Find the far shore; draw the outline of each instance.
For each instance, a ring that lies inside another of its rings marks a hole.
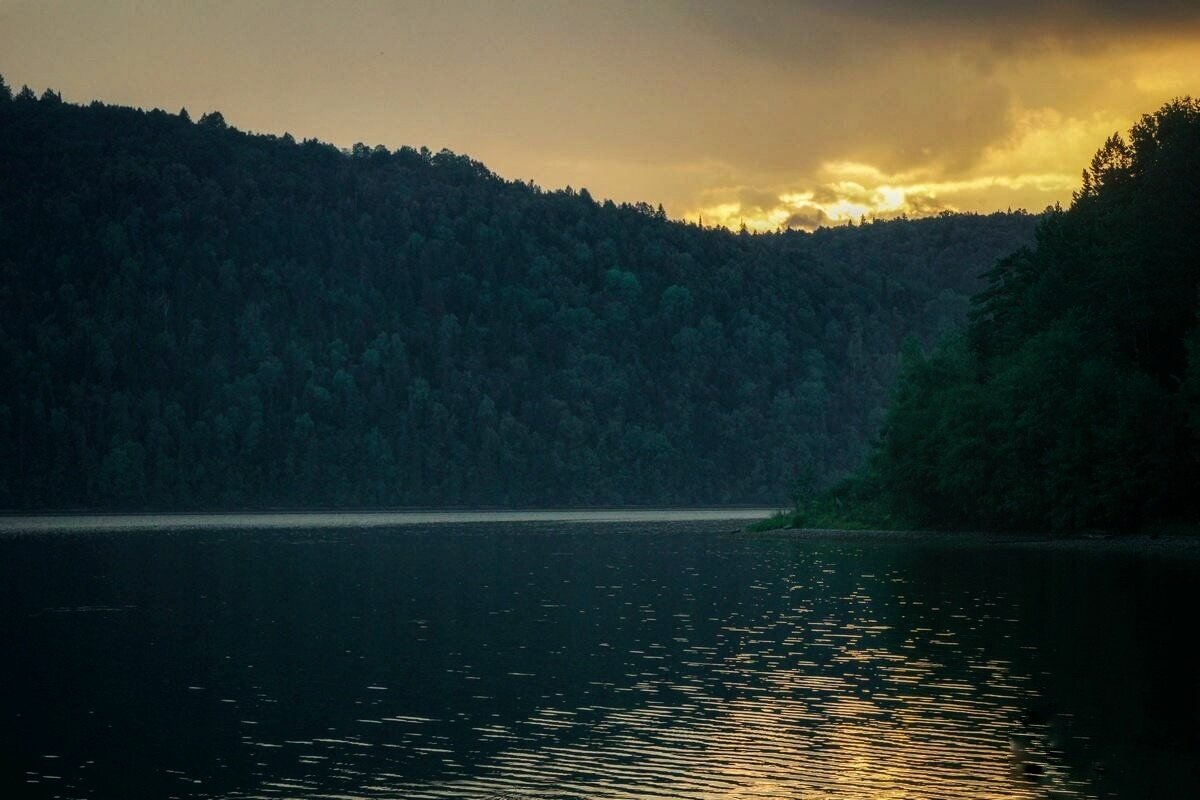
[[[780,528],[753,531],[753,524],[771,518],[775,509],[744,507],[641,507],[569,509],[462,509],[233,511],[221,512],[57,512],[23,513],[0,512],[0,535],[75,533],[171,533],[207,530],[277,530],[358,529],[456,524],[537,523],[545,524],[612,523],[731,523],[741,528],[725,528],[730,534],[760,539],[798,539],[824,543],[1048,550],[1200,558],[1200,529],[1182,527],[1156,533],[1105,534],[1101,533],[1065,534],[821,528]]]
[[[567,509],[509,509],[477,510],[461,509],[347,510],[211,512],[114,513],[110,512],[50,512],[30,514],[0,514],[0,534],[104,532],[171,532],[192,530],[245,529],[343,529],[448,524],[507,523],[557,523],[749,522],[769,517],[776,509],[760,507],[729,506],[725,507],[642,507]]]

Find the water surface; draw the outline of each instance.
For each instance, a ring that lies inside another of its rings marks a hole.
[[[1200,672],[1187,654],[1195,629],[1197,562],[1075,551],[999,549],[968,541],[888,543],[861,539],[736,536],[719,516],[678,521],[449,521],[439,524],[213,528],[195,525],[0,536],[0,597],[9,656],[0,668],[0,795],[43,797],[182,797],[609,798],[898,798],[1181,797],[1200,782]]]

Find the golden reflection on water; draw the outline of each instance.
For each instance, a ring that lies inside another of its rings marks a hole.
[[[478,763],[461,764],[450,749],[422,737],[420,724],[389,716],[384,722],[406,725],[413,733],[400,745],[444,761],[439,778],[416,781],[393,774],[362,774],[356,790],[326,795],[318,782],[286,784],[315,797],[461,798],[467,800],[582,798],[601,800],[708,800],[806,798],[897,800],[1023,800],[1090,797],[1084,784],[1071,778],[1052,745],[1045,725],[1029,718],[1029,677],[1014,673],[1011,663],[987,657],[980,646],[963,640],[984,619],[994,628],[1005,621],[984,601],[946,617],[955,627],[897,626],[881,618],[878,608],[920,610],[920,601],[907,596],[901,574],[861,575],[850,593],[838,594],[826,568],[789,576],[777,586],[754,585],[748,591],[778,592],[777,612],[722,627],[717,642],[694,642],[695,626],[688,614],[675,614],[675,637],[630,651],[626,675],[593,687],[594,705],[560,709],[550,703],[520,722],[498,721],[472,729],[481,742],[503,743],[503,748]],[[261,796],[287,794],[282,785],[266,784]],[[642,620],[655,620],[652,606],[637,607]],[[366,734],[351,744],[370,746]]]

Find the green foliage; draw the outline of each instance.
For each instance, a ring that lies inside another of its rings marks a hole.
[[[1018,250],[988,273],[988,287],[975,297],[971,323],[964,337],[949,340],[927,356],[914,346],[907,353],[873,466],[879,492],[897,512],[923,526],[1075,530],[1091,528],[1120,529],[1200,517],[1200,430],[1197,425],[1198,283],[1200,279],[1200,103],[1187,99],[1173,101],[1135,125],[1127,139],[1111,136],[1097,154],[1069,211],[1055,210],[1038,225],[1035,248]]]
[[[770,502],[787,495],[798,468],[828,481],[858,466],[884,407],[900,343],[910,334],[927,343],[961,316],[985,266],[1030,239],[1035,219],[1025,214],[975,215],[746,237],[669,221],[657,207],[596,202],[585,192],[549,192],[495,176],[477,162],[452,152],[356,146],[346,153],[316,141],[244,134],[213,111],[192,124],[187,115],[95,105],[80,107],[26,93],[0,106],[0,507],[230,507],[473,504],[507,505]]]
[[[852,530],[907,530],[914,527],[914,523],[895,509],[879,491],[876,479],[868,473],[851,476],[829,488],[797,497],[794,508],[748,526],[748,531],[759,532],[787,529]]]
[[[1188,365],[1181,395],[1191,434],[1200,441],[1200,327],[1195,327],[1189,334],[1186,342]]]

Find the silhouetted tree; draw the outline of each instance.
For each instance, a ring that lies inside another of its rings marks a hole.
[[[1200,282],[1200,102],[1184,97],[1139,120],[1127,138],[1112,135],[1094,157],[1070,209],[1050,212],[1038,226],[1035,247],[1018,250],[987,272],[988,286],[974,298],[972,321],[964,337],[953,339],[927,356],[910,348],[872,469],[880,489],[904,516],[921,525],[1075,529],[1094,527],[1125,529],[1145,523],[1196,519],[1200,514],[1200,439],[1197,428],[1197,329]]]

